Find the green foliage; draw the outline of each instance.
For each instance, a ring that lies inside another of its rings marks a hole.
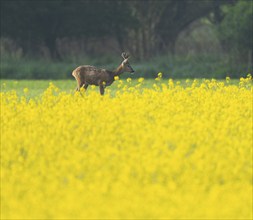
[[[21,59],[23,60],[15,61],[11,60],[5,61],[1,61],[1,78],[18,79],[54,79],[67,78],[71,73],[75,65],[71,64],[67,64],[60,62],[52,62],[44,60],[33,60]]]
[[[135,25],[132,17],[128,16],[129,11],[124,2],[118,1],[112,3],[111,1],[93,1],[89,0],[85,1],[68,1],[56,0],[52,1],[48,0],[38,1],[20,1],[14,0],[12,1],[5,1],[1,2],[1,13],[1,36],[10,38],[16,40],[26,52],[26,53],[37,54],[40,46],[46,46],[49,50],[53,58],[60,58],[57,49],[57,39],[66,38],[100,38],[117,33],[125,34],[126,30],[124,26],[129,28]]]
[[[100,41],[107,37],[116,41],[117,50],[127,49],[134,54],[140,59],[144,59],[152,57],[156,54],[162,54],[173,53],[176,39],[181,31],[194,21],[202,17],[206,16],[212,11],[224,4],[228,4],[230,0],[216,1],[176,1],[172,0],[162,1],[155,1],[151,0],[143,1],[79,0],[80,1],[46,0],[41,1],[17,0],[10,1],[1,1],[1,37],[11,38],[18,42],[26,54],[30,53],[34,56],[40,51],[41,47],[46,47],[49,51],[52,58],[57,59],[62,58],[57,47],[57,41],[63,39],[79,39],[83,40],[91,39]],[[86,53],[93,54],[99,49],[95,47],[95,51],[86,49]]]
[[[219,37],[222,42],[224,48],[229,51],[236,51],[239,56],[236,57],[243,56],[244,60],[249,50],[252,50],[253,44],[252,37],[252,28],[253,22],[252,24],[253,18],[252,1],[239,1],[236,5],[232,6],[227,6],[223,9],[225,16],[218,28]]]
[[[144,77],[148,77],[152,78],[156,76],[157,72],[162,72],[165,78],[177,78],[175,79],[184,78],[217,78],[221,79],[227,76],[234,78],[245,77],[248,72],[247,65],[242,65],[235,67],[230,65],[230,61],[228,56],[222,55],[213,55],[200,54],[192,56],[167,56],[157,57],[153,59],[148,62],[141,62],[137,64],[137,66],[132,65],[136,71]]]
[[[135,78],[143,77],[148,78],[155,78],[158,72],[163,72],[165,78],[224,78],[227,76],[239,78],[248,73],[247,65],[243,66],[244,65],[237,66],[237,68],[230,66],[228,57],[220,55],[221,56],[215,56],[205,55],[188,56],[164,56],[156,57],[150,60],[144,61],[137,61],[133,59],[130,62],[136,73],[132,75],[128,73],[123,74],[122,78],[130,77]],[[75,62],[67,61],[60,61],[56,62],[40,59],[31,59],[23,58],[14,60],[12,59],[7,59],[1,60],[1,78],[4,79],[71,79],[72,77],[71,73],[77,66],[84,65],[93,65],[101,68],[105,68],[111,70],[116,69],[122,59],[119,57],[105,57],[94,58],[96,57],[86,57]]]

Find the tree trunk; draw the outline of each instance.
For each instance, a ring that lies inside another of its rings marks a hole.
[[[48,49],[50,53],[50,58],[54,60],[60,60],[61,58],[61,57],[57,49],[56,40],[55,38],[51,37],[49,39],[48,37],[45,41],[45,44]]]

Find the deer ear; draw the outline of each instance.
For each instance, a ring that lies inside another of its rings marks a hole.
[[[125,52],[124,51],[121,55],[124,60],[129,58],[129,55]]]

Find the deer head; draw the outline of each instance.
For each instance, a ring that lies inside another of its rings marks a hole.
[[[127,60],[130,58],[129,54],[128,54],[125,52],[124,51],[121,55],[123,59],[122,64],[121,64],[123,72],[127,72],[134,73],[134,71],[130,65],[129,61]]]

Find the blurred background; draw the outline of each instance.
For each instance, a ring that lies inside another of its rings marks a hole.
[[[224,78],[228,76],[236,78],[252,73],[253,54],[252,56],[252,0],[240,0],[140,0],[136,1],[108,0],[41,0],[37,1],[25,0],[1,0],[1,33],[0,37],[1,67],[1,79],[63,79],[72,78],[71,73],[76,66],[87,64],[110,69],[115,69],[122,59],[120,55],[123,50],[131,54],[130,63],[136,71],[135,77],[154,77],[161,71],[165,77],[174,78]]]

